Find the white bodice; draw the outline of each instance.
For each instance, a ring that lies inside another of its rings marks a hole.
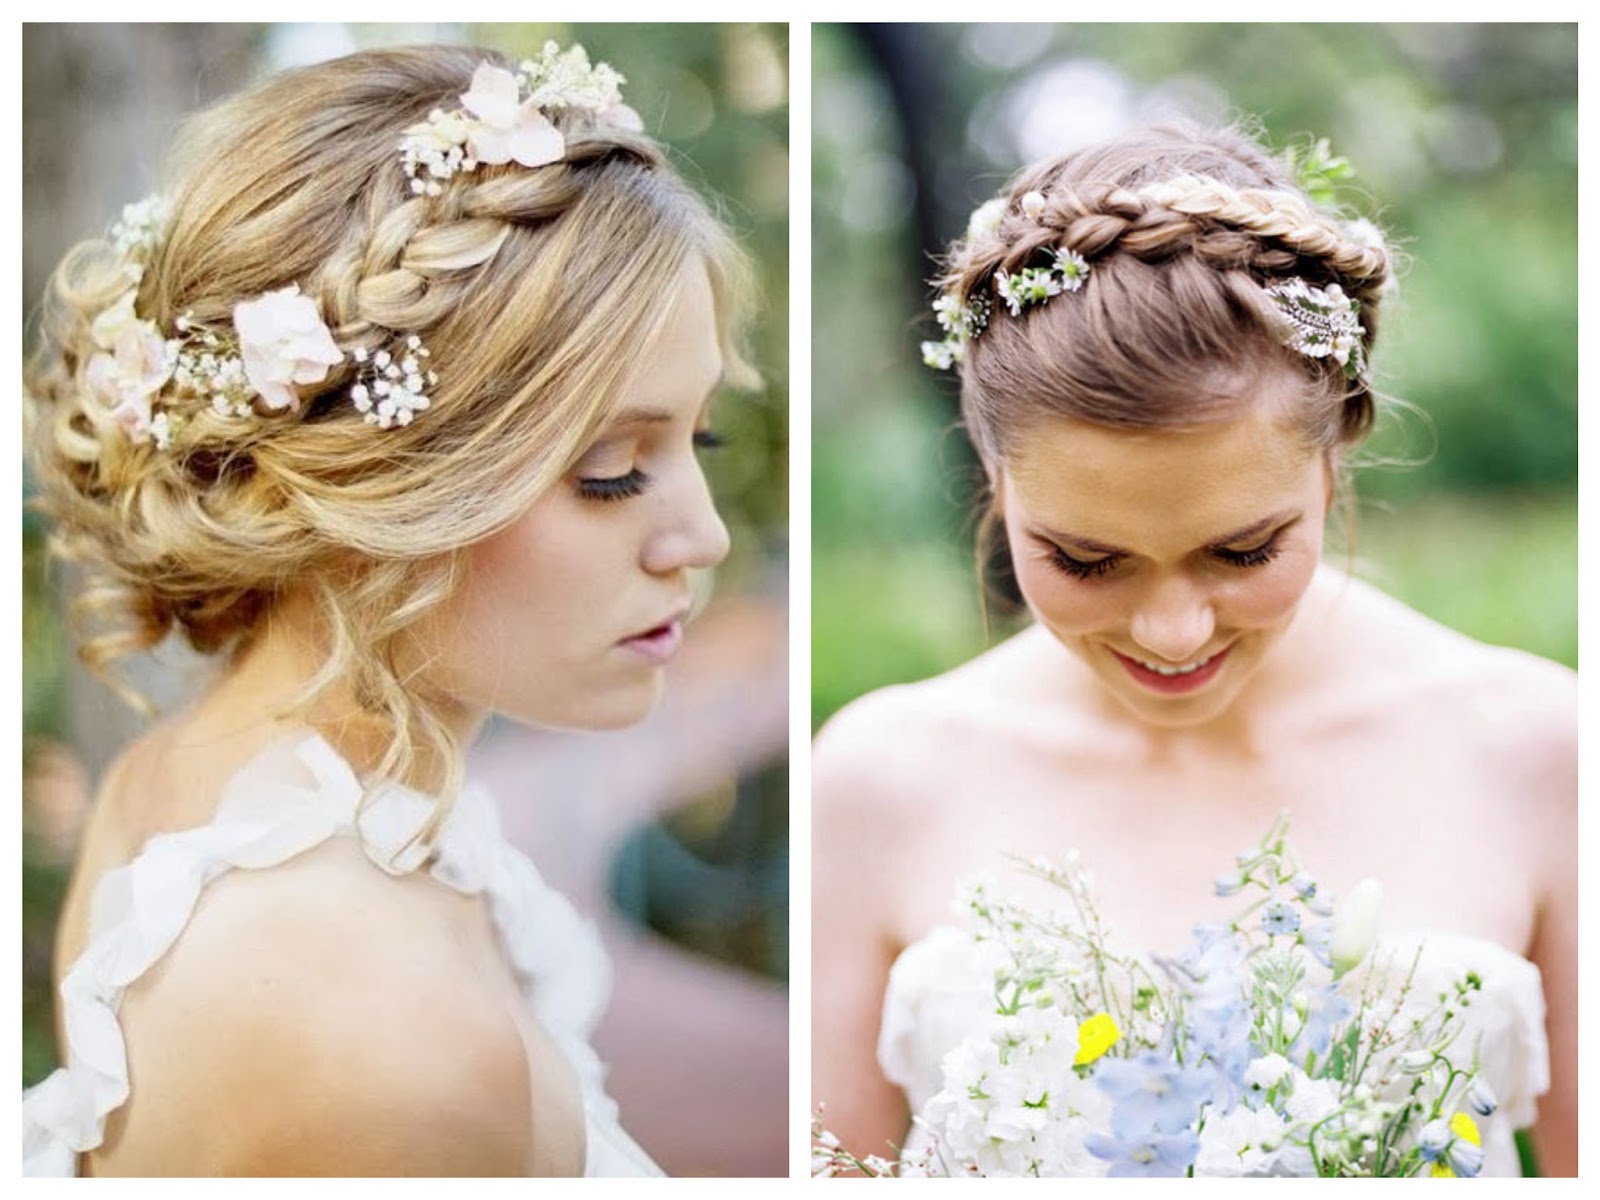
[[[1484,985],[1461,1015],[1467,1024],[1459,1043],[1468,1047],[1481,1035],[1481,1069],[1501,1102],[1497,1112],[1482,1121],[1485,1176],[1515,1176],[1521,1174],[1513,1132],[1534,1123],[1537,1096],[1549,1088],[1548,1050],[1544,1026],[1545,1005],[1538,968],[1500,945],[1477,937],[1429,932],[1382,938],[1372,952],[1408,967],[1419,942],[1423,945],[1412,996],[1426,999],[1449,987],[1469,969],[1477,971]],[[965,931],[942,925],[905,949],[894,963],[886,992],[878,1048],[878,1060],[887,1078],[905,1091],[911,1110],[918,1113],[942,1086],[941,1062],[945,1054],[982,1027],[993,1013],[994,944],[978,945]],[[903,1150],[909,1155],[927,1148],[927,1136],[920,1126],[913,1126]],[[1360,970],[1346,977],[1354,985]]]
[[[198,828],[153,836],[129,864],[106,873],[95,890],[88,945],[62,980],[60,994],[66,1037],[66,1065],[23,1094],[23,1163],[25,1175],[75,1175],[79,1154],[100,1145],[107,1116],[129,1099],[127,1057],[117,1010],[124,990],[160,960],[186,927],[210,882],[232,869],[264,869],[283,863],[337,835],[357,837],[376,868],[400,875],[422,868],[428,851],[416,845],[398,854],[433,811],[430,798],[399,786],[383,787],[363,806],[363,789],[349,765],[318,735],[306,732],[273,743],[232,777],[211,822]],[[470,786],[462,791],[434,842],[429,875],[459,892],[483,895],[509,964],[537,1022],[570,1062],[581,1088],[585,1115],[587,1176],[660,1175],[660,1171],[618,1124],[616,1103],[604,1091],[604,1068],[588,1041],[608,999],[611,969],[593,925],[542,880],[534,865],[503,837],[491,797]]]

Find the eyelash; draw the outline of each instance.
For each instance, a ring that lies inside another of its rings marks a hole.
[[[1051,547],[1048,558],[1056,568],[1069,577],[1079,580],[1090,580],[1107,574],[1122,560],[1119,554],[1091,561],[1080,560],[1069,555],[1058,547]],[[1212,552],[1217,558],[1231,566],[1244,569],[1260,566],[1272,561],[1281,551],[1278,538],[1275,534],[1269,541],[1257,547],[1242,552],[1216,547]]]
[[[639,496],[647,490],[652,477],[636,466],[625,474],[617,476],[578,479],[576,485],[579,496],[584,499],[605,502],[614,502]],[[718,449],[728,444],[728,438],[712,430],[695,430],[692,439],[695,448],[705,450]]]

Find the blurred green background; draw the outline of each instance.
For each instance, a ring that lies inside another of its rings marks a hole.
[[[328,24],[28,25],[23,36],[24,313],[33,314],[50,272],[70,244],[104,230],[122,206],[148,192],[177,123],[189,111],[284,68],[376,46],[432,41],[487,46],[515,55],[535,54],[546,39],[579,43],[627,76],[624,94],[688,180],[712,200],[756,263],[763,306],[753,331],[753,356],[766,381],[762,391],[719,399],[715,423],[731,445],[705,462],[734,549],[717,576],[717,603],[748,613],[760,609],[781,632],[787,595],[788,277],[788,29],[784,24]],[[754,769],[720,783],[634,836],[618,861],[612,899],[630,915],[707,958],[733,963],[769,980],[787,979],[787,774],[781,745]],[[33,1083],[55,1066],[49,978],[52,937],[75,832],[72,798],[91,786],[108,756],[142,725],[78,667],[63,624],[61,583],[45,562],[43,522],[24,509],[24,811],[23,1078]],[[137,685],[159,684],[159,665]],[[23,330],[25,352],[32,344],[32,324]]]
[[[1419,411],[1396,410],[1367,445],[1368,459],[1407,461],[1359,471],[1356,535],[1330,555],[1425,613],[1473,636],[1577,665],[1577,28],[1570,25],[815,25],[813,35],[813,725],[865,690],[936,673],[966,659],[1015,627],[1005,616],[983,624],[969,517],[976,465],[957,425],[955,380],[920,366],[918,339],[934,335],[927,309],[934,254],[964,229],[968,215],[1025,162],[1177,115],[1208,122],[1259,119],[1269,149],[1324,136],[1358,171],[1338,200],[1382,225],[1403,250],[1400,295],[1387,305],[1376,359],[1378,388]]]

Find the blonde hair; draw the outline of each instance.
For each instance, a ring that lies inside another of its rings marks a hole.
[[[188,414],[167,451],[129,441],[86,387],[92,322],[127,285],[120,260],[104,240],[78,245],[58,267],[44,311],[41,346],[25,377],[33,420],[33,461],[43,506],[55,519],[54,551],[88,568],[74,617],[89,624],[80,655],[130,701],[140,702],[109,670],[120,656],[156,645],[175,628],[203,653],[247,647],[276,601],[298,586],[309,589],[327,626],[326,658],[302,703],[341,681],[394,732],[377,774],[403,780],[424,749],[443,753],[450,796],[460,783],[460,754],[437,703],[403,678],[399,658],[406,632],[453,593],[466,547],[508,525],[567,472],[609,418],[637,357],[616,349],[648,344],[668,318],[687,263],[700,261],[711,279],[728,382],[755,381],[738,342],[749,293],[749,268],[728,234],[646,135],[555,118],[568,137],[565,159],[539,168],[483,165],[450,178],[437,198],[410,193],[397,150],[402,131],[437,107],[454,108],[480,62],[507,63],[482,49],[423,46],[366,52],[279,75],[192,118],[175,147],[167,189],[171,215],[137,290],[137,314],[170,332],[180,314],[224,325],[237,301],[293,284],[312,297],[342,350],[396,348],[411,334],[424,338],[439,376],[430,410],[410,425],[376,432],[347,399],[354,368],[348,359],[291,414],[242,423],[202,409]]]

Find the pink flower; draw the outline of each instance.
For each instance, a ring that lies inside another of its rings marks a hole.
[[[464,107],[478,119],[468,133],[468,149],[474,159],[487,163],[500,164],[513,160],[526,167],[535,167],[558,161],[565,155],[564,136],[532,102],[518,103],[518,84],[511,72],[484,62],[475,71],[470,90],[460,97]]]
[[[86,380],[91,393],[104,404],[132,441],[138,443],[149,439],[151,418],[151,399],[167,382],[172,370],[164,342],[151,322],[137,322],[123,328],[117,336],[114,354],[98,353],[92,356],[87,367]]]
[[[232,317],[240,345],[240,353],[247,378],[270,409],[298,409],[299,398],[294,385],[322,382],[343,357],[311,298],[300,295],[297,284],[236,305]]]

